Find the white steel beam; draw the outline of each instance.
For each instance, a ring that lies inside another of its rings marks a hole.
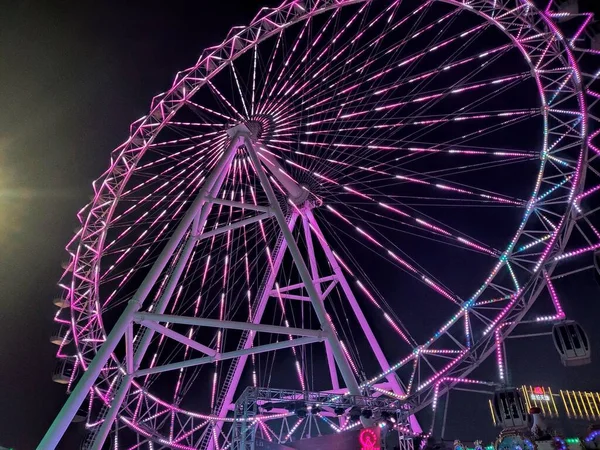
[[[245,136],[245,145],[264,190],[274,211],[279,226],[288,245],[289,250],[294,260],[295,265],[309,295],[313,308],[322,328],[328,336],[327,340],[330,345],[338,367],[347,386],[351,394],[356,395],[360,395],[360,389],[349,363],[344,354],[340,342],[336,338],[321,299],[312,279],[311,275],[293,235],[287,226],[285,218],[272,187],[256,153],[250,138]]]
[[[262,214],[249,218],[230,223],[226,225],[220,226],[217,228],[203,233],[193,237],[198,240],[201,240],[221,234],[231,230],[234,230],[258,222],[262,220],[268,219],[274,215],[271,211],[266,213]]]
[[[217,353],[217,351],[185,336],[168,328],[157,323],[151,320],[142,320],[138,323],[150,329],[163,335],[179,342],[193,349],[201,352],[214,357]]]
[[[278,295],[276,291],[270,295],[273,297],[280,297],[283,299],[306,301],[310,302],[311,301],[310,297],[300,295],[292,294],[279,294]]]
[[[279,287],[279,292],[284,293],[282,292],[287,292],[292,290],[299,289],[304,287],[304,283],[300,282],[302,283],[298,283],[281,287]],[[332,275],[323,277],[313,279],[313,283],[318,284],[323,283],[329,281],[335,280],[335,275]],[[276,295],[278,291],[274,290],[272,292],[271,290],[271,295]]]
[[[303,337],[274,343],[223,353],[218,353],[213,356],[208,356],[164,365],[141,370],[134,372],[133,376],[137,377],[190,367],[201,365],[218,361],[228,360],[242,356],[261,353],[310,344],[323,341],[325,337],[318,338],[316,337]]]
[[[245,203],[229,200],[222,198],[218,198],[210,196],[207,196],[207,200],[214,204],[236,207],[237,208],[251,210],[266,213],[272,211],[268,206],[264,206]]]
[[[135,320],[140,322],[145,325],[149,322],[163,322],[216,328],[242,330],[272,333],[288,335],[293,335],[315,337],[319,338],[325,337],[325,333],[321,330],[317,330],[287,327],[272,325],[245,322],[223,321],[215,319],[158,314],[140,312],[135,315]]]

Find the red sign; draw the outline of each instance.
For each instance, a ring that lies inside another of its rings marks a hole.
[[[362,429],[359,435],[359,442],[361,446],[361,450],[380,450],[379,439],[379,428],[377,427],[376,429],[370,428],[366,428]]]
[[[545,393],[543,388],[538,386],[534,387],[533,386],[532,392],[535,394],[539,394],[543,395]]]

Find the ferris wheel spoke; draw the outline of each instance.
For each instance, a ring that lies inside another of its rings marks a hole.
[[[378,296],[379,302],[375,297],[360,280],[355,279],[356,284],[360,289],[379,310],[383,312],[384,318],[393,329],[409,346],[413,347],[415,342],[401,322],[395,315],[383,297],[374,289]],[[349,270],[346,264],[331,250],[324,237],[312,214],[309,214],[309,225],[311,230],[317,237],[327,254],[334,271],[348,300],[354,304],[356,301],[341,269],[335,261],[337,260],[346,270]],[[382,369],[386,370],[389,366],[382,354],[377,355]],[[398,394],[402,394],[402,389],[396,385],[393,390]],[[363,327],[368,329],[368,325],[364,316],[361,323]],[[362,274],[365,280],[372,288],[374,287],[363,272]],[[355,313],[360,310],[355,304],[354,307]],[[393,378],[388,380],[395,386]],[[381,352],[376,346],[378,352]],[[353,276],[352,272],[348,272]],[[389,312],[385,312],[386,308]],[[361,266],[358,266],[359,271]],[[344,247],[342,243],[341,247]]]
[[[277,86],[282,79],[283,75],[288,71],[287,69],[289,66],[290,62],[298,49],[299,45],[312,22],[312,18],[310,18],[304,22],[299,33],[295,38],[287,57],[284,58],[283,65],[279,68],[277,77],[272,84],[271,88],[269,92],[266,96],[265,101],[268,101],[273,95]]]
[[[123,219],[128,217],[133,210],[142,204],[150,201],[150,197],[154,195],[158,197],[162,194],[159,200],[152,205],[151,210],[156,208],[164,201],[175,194],[175,191],[180,188],[184,182],[192,183],[207,170],[201,165],[204,155],[196,161],[185,160],[180,163],[183,167],[187,162],[188,166],[176,173],[177,165],[173,165],[164,172],[150,177],[130,190],[125,192],[123,196],[124,201],[132,203],[132,206],[114,218],[113,224],[119,226],[123,221]],[[150,194],[140,197],[134,197],[130,195],[140,189],[151,192]],[[176,185],[170,187],[169,191],[161,193],[160,189],[166,187],[179,178],[181,178]],[[158,182],[162,183],[157,186]],[[173,175],[169,174],[173,171]]]
[[[247,107],[244,93],[246,90],[241,87],[239,79],[235,67],[235,63],[232,61],[229,66],[233,75],[237,89],[238,94],[242,103],[242,106],[246,115],[246,117],[250,117],[250,112]]]
[[[210,80],[207,80],[207,84],[211,89],[211,90],[216,96],[216,98],[229,108],[230,111],[238,118],[234,120],[234,122],[238,120],[244,120],[244,117],[231,103]]]
[[[337,65],[338,70],[345,70],[347,64],[349,64],[369,47],[380,44],[381,39],[373,39],[368,46],[359,51],[350,59],[346,61],[340,58],[343,54],[355,45],[356,38],[341,47],[342,48],[329,58],[325,58],[326,54],[333,50],[333,43],[341,37],[349,27],[345,25],[328,46],[327,44],[324,48],[306,70],[315,70],[318,63],[322,60],[324,61],[320,68],[313,74],[312,79],[321,74],[329,68],[329,64],[339,59],[341,60]],[[311,80],[307,80],[297,89],[293,95],[295,96],[305,89],[310,84]],[[317,88],[317,83],[303,92],[303,96],[308,94]],[[355,20],[360,12],[350,19],[349,23]],[[377,22],[377,18],[369,24],[368,28]],[[351,73],[342,78],[346,79],[354,74]],[[427,1],[419,10],[428,5]],[[389,28],[389,21],[385,28]],[[333,87],[338,83],[335,83],[331,86]],[[391,6],[397,5],[395,3]]]
[[[438,289],[442,290],[444,296],[449,294],[443,290],[440,286],[435,283],[433,283],[429,279],[430,283],[425,284],[428,288],[432,289],[439,294],[442,293]],[[365,290],[364,286],[359,283],[360,287],[371,300],[371,301],[375,301],[371,293]],[[404,340],[408,339],[407,336],[408,332],[403,332],[402,335]],[[338,230],[347,236],[352,237],[349,235],[342,229]],[[384,313],[384,317],[389,320],[386,316],[387,313]],[[430,345],[432,341],[427,343],[427,345]],[[356,267],[360,268],[360,264]],[[397,327],[393,327],[398,331]],[[368,249],[372,250],[369,246]],[[343,244],[341,247],[344,248]]]
[[[191,111],[195,111],[195,110],[204,112],[204,111],[209,113],[222,119],[226,119],[230,123],[235,123],[236,119],[233,117],[214,110],[205,106],[199,104],[194,102],[189,99],[185,99],[185,103]],[[200,118],[204,119],[203,115],[199,115]]]
[[[200,146],[209,144],[217,141],[222,142],[225,140],[223,135],[217,131],[213,131],[215,132],[207,133],[190,135],[186,137],[177,139],[173,139],[166,141],[158,142],[154,142],[147,148],[152,148],[154,152],[160,152],[164,148],[168,146],[172,146],[176,145],[195,141],[200,138],[204,138],[208,136],[212,136],[207,140],[198,142],[184,150],[189,151],[194,150],[201,147]],[[175,154],[170,156],[174,158],[178,156],[180,154]]]
[[[403,73],[400,77],[401,82],[405,79],[410,79],[410,67],[418,63],[418,61],[431,51],[437,50],[440,46],[444,46],[456,39],[460,35],[457,35],[453,38],[449,39],[446,43],[435,46],[430,46],[426,48],[426,50],[406,58],[397,64],[397,68],[403,68]],[[367,78],[366,81],[382,81],[378,79],[392,70],[393,69],[387,69],[387,71],[377,73]],[[351,94],[350,99],[350,103],[359,102],[365,98],[364,96],[358,98],[357,100],[353,99]],[[377,61],[377,57],[373,57],[367,63],[367,67]],[[361,83],[354,82],[350,87],[354,89],[359,87]],[[339,90],[337,84],[329,85],[336,88],[339,92],[347,91],[348,88]],[[357,71],[363,72],[365,67],[364,65],[357,69]],[[409,37],[400,44],[402,46],[411,39]],[[379,57],[388,56],[389,51],[379,55]],[[421,31],[431,28],[429,26],[419,31]],[[421,32],[418,32],[413,35],[419,35]],[[365,78],[369,75],[368,71]],[[465,36],[469,34],[468,31]]]
[[[296,84],[301,83],[303,79],[300,79],[293,84],[283,93],[283,88],[278,91],[278,95],[290,95],[295,96],[300,95],[304,96],[314,89],[310,88],[303,94],[300,93],[311,83],[314,78],[327,69],[328,65],[339,59],[346,51],[355,46],[357,41],[361,37],[360,33],[329,58],[326,58],[327,54],[334,51],[334,43],[339,40],[350,26],[366,8],[366,3],[354,16],[350,18],[343,27],[340,25],[341,30],[337,33],[333,39],[328,42],[307,68],[303,67],[309,55],[313,48],[321,39],[324,33],[330,25],[332,21],[337,15],[337,9],[331,16],[304,56],[299,61],[290,77],[291,80],[301,70],[307,72],[317,68],[319,62],[324,61],[321,66],[309,80],[296,87]],[[387,9],[370,21],[366,28],[370,28],[386,16],[389,11],[397,6],[398,2],[393,2]],[[368,48],[363,45],[363,49],[356,52],[352,58],[345,61],[341,60],[337,63],[339,68],[343,68],[350,63]],[[372,40],[368,46],[369,47],[377,43],[381,40]],[[384,27],[389,28],[390,19]],[[386,34],[386,29],[383,29],[382,34]],[[293,93],[290,92],[295,89]]]
[[[421,111],[420,112],[416,117],[420,115],[422,116],[424,112],[425,111],[433,104],[437,103],[435,102],[427,102],[426,104],[420,107],[417,111]],[[427,126],[428,127],[432,125],[433,124],[425,120],[424,123],[419,122],[421,121],[416,121],[417,124],[423,124]],[[443,119],[441,123],[445,122],[450,116],[451,118],[451,114],[450,114]],[[360,122],[353,126],[355,127],[360,126]],[[471,104],[470,107],[471,108],[475,105]],[[465,79],[465,77],[463,77],[463,82]],[[416,86],[413,90],[413,92],[416,88]],[[414,131],[413,135],[416,133]],[[455,54],[458,53],[457,51]],[[415,117],[414,114],[413,117]],[[455,118],[458,119],[460,118]],[[400,124],[403,125],[405,124]]]
[[[401,101],[395,101],[398,99],[386,99],[392,103],[385,104],[378,98],[373,99],[373,95],[378,95],[368,91],[367,95],[344,102],[343,106],[320,110],[317,112],[303,116],[304,120],[308,119],[313,123],[317,124],[325,122],[315,122],[313,118],[331,113],[335,115],[335,122],[346,119],[378,113],[384,113],[404,106],[447,97],[451,94],[456,94],[464,92],[493,87],[495,87],[500,84],[525,80],[530,74],[524,73],[506,77],[504,76],[469,84],[465,84],[458,88],[454,86],[441,90],[439,88],[429,91],[423,91],[405,96],[400,97]],[[359,102],[364,106],[374,105],[362,111],[355,111],[342,114],[343,108],[355,102]],[[371,102],[365,102],[366,99],[371,99]]]
[[[128,247],[122,255],[117,260],[106,272],[107,275],[113,268],[118,266],[119,262],[126,256],[130,249],[135,248],[141,246],[140,239],[145,236],[146,232],[143,232],[134,243],[133,245]],[[156,242],[167,229],[167,227],[163,227],[159,233],[150,244],[150,246]],[[148,247],[142,254],[137,264],[141,264],[144,259],[148,256]],[[126,282],[131,272],[127,272],[119,284],[119,288]],[[111,293],[111,295],[107,298],[106,305],[117,293],[118,289]],[[174,213],[176,215],[178,210],[182,208],[183,204],[181,204]],[[176,200],[170,205],[173,206],[176,204]],[[181,193],[174,199],[177,200]],[[151,228],[154,223],[158,223],[156,221],[149,227]],[[181,184],[186,180],[182,180]],[[177,189],[176,185],[173,189]],[[125,230],[128,231],[130,228]],[[112,242],[119,241],[116,240]]]
[[[413,120],[416,118],[423,117],[425,112],[429,110],[434,105],[438,103],[439,99],[434,98],[430,100],[427,95],[423,99],[427,100],[422,106],[418,108],[416,113],[411,116],[412,121],[407,123],[401,122],[392,124],[392,127],[384,125],[378,125],[378,128],[395,128],[409,124],[423,126],[422,131],[418,128],[414,131],[405,137],[409,139],[414,138],[414,135],[421,136],[434,130],[443,124],[473,119],[486,119],[495,115],[489,115],[479,110],[477,114],[467,114],[463,107],[460,115],[453,112],[449,113],[439,119],[427,120]],[[360,119],[357,124],[359,127],[361,123],[365,124],[371,120],[366,118]],[[469,104],[469,109],[473,108],[477,102]],[[463,142],[468,135],[462,137]],[[349,117],[354,117],[352,112]],[[455,83],[452,88],[458,85]],[[483,101],[480,98],[479,102]]]
[[[395,90],[400,87],[405,86],[441,73],[446,73],[450,70],[468,63],[479,61],[497,53],[508,49],[509,45],[504,45],[487,50],[484,52],[458,60],[437,69],[426,71],[413,75],[403,76],[391,83],[383,86],[374,85],[371,89],[372,95],[379,96]],[[330,101],[330,97],[325,95],[323,99],[309,105],[303,109],[307,111],[315,108]],[[327,90],[320,89],[316,95],[305,100],[301,104],[303,105],[327,93]],[[374,81],[382,77],[383,73],[377,73],[374,75],[365,74],[367,82]],[[345,98],[344,104],[351,105],[363,97],[356,98]],[[344,92],[347,88],[340,90],[336,95],[344,95],[348,92]],[[359,87],[354,83],[351,87],[355,89]],[[347,77],[353,76],[355,73],[350,73]]]
[[[459,304],[461,303],[458,296],[454,295],[434,281],[428,276],[399,256],[390,249],[396,247],[390,242],[386,243],[391,246],[389,248],[369,233],[360,228],[353,225],[351,221],[332,207],[328,207],[328,210],[348,224],[352,226],[358,236],[361,236],[363,240],[356,240],[364,246],[372,250],[365,242],[370,242],[386,252],[390,260],[411,272],[415,275],[427,286],[454,303]],[[380,253],[374,252],[380,256],[382,256]]]
[[[258,97],[257,104],[258,102],[257,110],[257,114],[261,114],[262,112],[265,93],[267,86],[269,86],[269,81],[272,74],[274,64],[276,56],[280,48],[283,37],[285,30],[281,30],[278,34],[275,46],[268,59],[267,64],[267,69],[261,91]]]
[[[492,191],[479,189],[462,183],[458,184],[443,178],[434,173],[421,172],[425,177],[416,178],[411,171],[405,170],[405,173],[409,173],[412,175],[394,175],[386,171],[376,169],[363,166],[356,166],[346,163],[344,168],[353,168],[354,172],[346,173],[341,171],[337,171],[340,177],[337,181],[331,174],[326,180],[338,186],[346,186],[341,178],[348,178],[350,182],[362,183],[366,182],[365,177],[357,178],[356,174],[365,174],[369,176],[369,183],[376,179],[393,179],[398,184],[395,180],[400,180],[407,183],[414,183],[418,185],[433,187],[445,192],[449,191],[467,195],[478,196],[488,201],[521,206],[526,205],[523,200],[507,198],[501,194]],[[311,170],[296,163],[286,160],[293,167],[307,171]],[[461,169],[464,170],[470,166],[460,165]],[[453,167],[446,170],[456,173]],[[349,188],[345,187],[343,188],[350,192]],[[427,181],[432,179],[437,182]],[[338,144],[342,146],[347,146],[344,144]]]
[[[347,184],[343,186],[344,191],[370,201],[380,206],[385,210],[393,212],[407,218],[411,218],[412,217],[411,213],[396,208],[386,203],[379,202],[369,195],[366,194],[348,186]],[[424,226],[447,236],[452,236],[452,233],[422,220],[418,218],[414,218],[420,226]],[[463,237],[456,237],[460,242],[478,249],[479,251],[484,248]],[[485,251],[495,256],[500,253],[497,251],[487,250]],[[481,194],[487,198],[491,198],[490,194]],[[407,177],[397,176],[395,177],[403,180]],[[334,182],[338,185],[341,185],[341,183]],[[427,182],[423,182],[421,183],[428,184]]]
[[[291,74],[287,77],[288,81],[294,80],[294,76],[298,74],[299,70],[307,72],[312,68],[314,63],[307,67],[305,65],[312,52],[323,37],[338,15],[339,10],[335,10],[331,15],[315,37],[310,45],[307,44],[306,50],[301,58],[298,58],[298,61],[294,67]],[[285,85],[281,86],[278,90],[275,96],[276,97],[283,95],[287,96],[289,91],[295,87],[295,83],[283,94],[282,91]],[[316,58],[316,60],[320,60],[327,49],[326,47]],[[284,68],[289,65],[289,58],[284,65]],[[278,102],[276,101],[272,108],[276,108]],[[277,88],[277,83],[274,83],[273,89]],[[271,98],[272,94],[267,97]],[[279,81],[279,75],[277,79]]]
[[[143,239],[147,234],[150,239],[152,235],[147,233],[146,231],[159,224],[158,220],[162,216],[164,216],[169,209],[177,206],[178,200],[184,192],[180,191],[174,198],[159,215],[152,219],[152,217],[148,217],[147,221],[151,222],[149,226],[145,231],[141,233],[134,245],[126,248],[134,248],[135,246],[140,244],[140,239]],[[202,172],[196,173],[193,170],[190,174],[183,178],[180,182],[173,186],[167,194],[162,196],[162,199],[152,205],[147,212],[151,211],[159,207],[164,199],[166,199],[173,194],[186,182],[198,182],[197,179]],[[109,250],[134,228],[130,225],[115,239],[109,243],[105,248]],[[136,203],[127,210],[131,211],[142,202],[146,200],[150,196],[146,196],[141,201]],[[146,220],[146,215],[142,215],[135,221],[133,225],[142,223],[142,219]],[[113,223],[118,223],[123,215],[116,217]],[[110,273],[113,268],[109,268],[105,274],[106,275]],[[119,248],[112,250],[115,251],[119,251]]]

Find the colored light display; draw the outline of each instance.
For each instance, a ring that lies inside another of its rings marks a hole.
[[[379,439],[378,431],[371,428],[366,428],[360,431],[359,438],[359,442],[361,446],[361,450],[380,450]]]
[[[539,386],[535,386],[537,387],[533,387],[529,393],[529,398],[534,401],[538,401],[549,402],[551,401],[551,396],[545,392],[544,388]]]
[[[571,419],[596,420],[600,420],[600,392],[595,392],[564,390],[560,390],[555,394],[550,387],[536,386],[524,386],[520,387],[527,408],[536,407],[540,408],[543,415],[547,417],[565,417]],[[491,400],[488,401],[493,424],[497,425],[499,421],[494,411]]]
[[[296,16],[309,30],[317,10],[308,13],[296,2],[284,2],[293,7],[288,13],[257,17],[253,28],[241,29],[190,71],[179,73],[172,88],[153,101],[152,110],[132,127],[132,135],[115,153],[109,172],[94,184],[94,201],[78,213],[82,226],[69,246],[71,260],[62,285],[73,311],[94,311],[74,323],[77,358],[69,384],[76,378],[77,369],[88,370],[88,354],[107,338],[100,326],[103,312],[122,301],[137,267],[148,267],[156,244],[162,242],[189,201],[187,186],[198,188],[219,163],[226,139],[221,131],[232,123],[261,123],[264,143],[255,153],[267,159],[277,158],[291,170],[270,177],[274,189],[286,196],[286,181],[301,175],[319,181],[319,200],[344,198],[323,208],[327,220],[340,222],[359,243],[373,249],[446,302],[454,304],[453,314],[419,343],[385,303],[358,263],[341,249],[328,260],[343,267],[335,276],[348,272],[369,307],[381,315],[407,350],[390,363],[375,352],[381,366],[361,378],[362,386],[399,399],[433,390],[434,408],[441,388],[459,383],[488,384],[484,381],[465,379],[466,369],[481,363],[471,359],[483,338],[496,345],[500,381],[504,381],[506,369],[501,344],[517,319],[511,314],[527,294],[528,278],[519,269],[516,253],[535,259],[530,274],[545,280],[557,314],[538,318],[541,322],[565,317],[545,262],[558,261],[598,249],[598,243],[566,252],[554,252],[571,220],[570,215],[545,217],[543,204],[559,200],[570,212],[570,203],[598,191],[596,185],[581,194],[582,154],[574,167],[563,157],[570,134],[587,138],[590,149],[599,154],[596,132],[588,135],[586,102],[579,90],[579,108],[571,109],[561,96],[584,84],[577,62],[579,37],[592,16],[571,36],[564,36],[550,18],[566,16],[546,10],[537,17],[560,39],[547,40],[530,27],[512,26],[525,18],[518,9],[530,7],[527,0],[513,11],[500,6],[504,2],[455,2],[459,7],[431,23],[425,21],[399,40],[382,38],[431,5],[426,1],[405,17],[397,13],[394,1],[376,16],[368,16],[367,3],[348,15],[348,23],[336,25],[337,5],[321,29],[299,34],[288,50],[282,67],[272,72],[274,57],[261,62],[262,36],[273,35],[275,56],[289,35],[278,18]],[[223,196],[214,206],[216,224],[230,224],[225,239],[207,241],[205,253],[183,244],[172,259],[182,261],[161,280],[157,269],[155,283],[162,298],[173,298],[168,310],[173,314],[191,313],[198,318],[209,299],[208,285],[221,287],[213,306],[222,322],[233,305],[235,291],[227,281],[237,279],[247,297],[248,319],[259,321],[268,299],[275,296],[282,322],[288,329],[294,325],[279,284],[264,290],[253,277],[255,267],[269,267],[275,280],[284,255],[273,246],[276,236],[267,221],[259,221],[254,233],[234,234],[232,203],[259,206],[253,185],[258,167],[240,151],[223,172]],[[249,420],[227,416],[247,358],[243,356],[229,375],[217,358],[209,371],[211,416],[192,412],[154,396],[138,377],[130,382],[137,406],[133,414],[118,417],[130,428],[146,437],[155,419],[169,413],[171,425],[158,442],[180,449],[197,433],[212,439],[208,448],[226,450],[221,441],[223,423]],[[432,240],[492,258],[491,270],[464,298],[396,246],[383,230],[365,219],[356,219],[354,202],[350,198]],[[499,249],[401,203],[392,194],[379,192],[372,180],[429,190],[441,199],[526,209],[511,241]],[[436,154],[459,161],[491,156],[498,160],[540,159],[540,168],[533,192],[519,198],[438,177],[400,170],[399,158],[376,156],[390,153],[423,156]],[[544,118],[543,143],[538,149],[505,151],[471,146],[473,134],[442,145],[414,142],[410,148],[383,138],[380,130],[450,128],[477,126],[477,135],[530,118]],[[449,114],[400,116],[401,110],[453,98],[455,104],[470,95],[500,90],[529,81],[537,83],[543,108],[518,106],[506,111],[458,109]],[[400,87],[445,74],[469,70],[470,65],[488,64],[515,46],[531,65],[531,71],[458,83],[403,96],[393,93]],[[565,391],[555,394],[548,387],[522,387],[527,406],[539,406],[546,415],[559,415],[555,399],[560,397],[569,417],[600,417],[599,394]],[[490,23],[511,37],[510,44],[460,53],[431,70],[412,74],[412,67],[433,52],[436,56],[480,34]],[[467,7],[487,20],[456,35],[443,35],[414,53],[400,54],[405,43],[455,17]],[[92,389],[89,408],[100,403],[112,418],[90,424],[89,428],[114,422],[120,406],[105,409],[121,381],[120,364],[97,373],[112,390]],[[398,386],[394,392],[371,386],[409,363],[413,366],[406,392]],[[350,336],[339,342],[342,357],[349,365],[347,379],[364,371]],[[299,386],[304,390],[310,373],[293,346],[291,358]],[[506,274],[510,284],[506,298],[489,300],[487,289]],[[223,108],[218,111],[194,102],[194,92],[205,87]],[[434,343],[455,330],[458,321],[463,335],[456,348],[438,348]],[[167,352],[162,337],[145,375],[157,374]],[[441,355],[448,360],[421,378],[422,355]],[[379,449],[377,427],[359,432],[362,449]],[[573,171],[547,185],[544,167],[555,163]],[[478,308],[487,302],[500,303],[485,321],[486,330],[476,328]],[[233,55],[252,55],[251,78],[245,80]],[[175,114],[184,104],[211,117],[198,122]],[[191,273],[202,274],[199,295],[191,297],[185,283]],[[181,366],[172,399],[183,397],[188,366]],[[158,134],[163,128],[178,132],[192,128],[214,129],[188,138],[188,131],[164,138]],[[533,215],[546,222],[541,233],[529,237],[526,229]],[[233,342],[220,329],[213,335],[217,354]],[[218,72],[230,73],[232,92],[219,91]],[[251,419],[267,434],[275,435],[264,422],[278,415],[266,415]],[[327,316],[334,335],[345,336],[342,322]],[[381,37],[361,48],[371,26],[381,31]],[[184,341],[186,359],[197,330],[191,327]],[[91,295],[101,283],[107,294],[100,305]],[[311,212],[289,200],[295,218]],[[305,234],[325,241],[314,221]],[[376,55],[398,54],[394,62],[378,64]],[[360,422],[332,425],[336,432],[360,426]],[[100,270],[100,255],[113,257],[113,264]],[[257,358],[251,354],[253,384],[257,386]],[[556,58],[554,45],[566,39],[570,42]],[[142,356],[149,348],[150,340],[135,343]],[[286,439],[307,421],[297,418]],[[242,343],[246,350],[253,346],[254,332]],[[336,76],[336,59],[349,69]],[[330,372],[333,386],[338,384],[335,366]],[[262,251],[254,258],[248,256],[255,245]],[[408,73],[398,76],[393,72],[404,66]],[[385,53],[374,50],[390,41]],[[564,67],[547,66],[558,59]],[[164,313],[166,304],[151,311]],[[57,322],[72,324],[57,314]],[[348,286],[344,295],[355,298]],[[124,200],[127,208],[114,209]],[[342,95],[347,104],[333,100]],[[390,29],[379,26],[386,19]]]

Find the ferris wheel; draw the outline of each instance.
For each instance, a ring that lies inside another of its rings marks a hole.
[[[337,432],[360,425],[348,408],[298,402],[317,392],[331,402],[357,398],[401,411],[407,433],[426,432],[415,416],[457,383],[488,383],[469,377],[490,354],[498,358],[497,384],[506,383],[501,343],[514,328],[525,323],[553,323],[566,318],[554,286],[558,266],[599,248],[600,236],[581,203],[600,191],[597,171],[589,171],[599,160],[597,118],[590,112],[600,97],[586,59],[598,54],[599,40],[586,32],[591,16],[572,9],[541,8],[525,0],[363,1],[312,0],[262,9],[248,27],[233,27],[222,44],[205,50],[195,66],[178,73],[170,90],[154,98],[149,113],[131,125],[129,138],[111,154],[109,169],[95,182],[93,200],[77,214],[81,225],[69,245],[56,319],[61,328],[52,339],[59,347],[55,380],[69,385],[70,398],[39,448],[54,448],[78,409],[90,433],[83,448],[100,449],[109,438],[112,448],[234,449],[241,430],[281,444],[314,433]],[[272,395],[274,401],[255,400],[251,417],[240,413],[240,400],[255,392]],[[531,307],[538,299],[549,313],[533,316]]]

